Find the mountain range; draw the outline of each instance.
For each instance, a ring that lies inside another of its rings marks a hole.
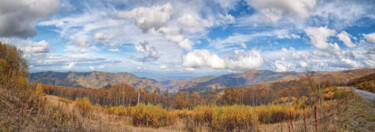
[[[35,83],[40,83],[61,86],[73,87],[84,88],[104,88],[111,87],[111,85],[119,83],[126,83],[133,86],[135,88],[140,89],[146,87],[150,91],[156,90],[161,91],[165,90],[163,86],[157,81],[152,79],[144,78],[140,78],[133,74],[125,72],[116,73],[102,72],[97,71],[89,72],[52,72],[51,71],[47,72],[31,73],[30,76],[29,81]]]
[[[95,72],[47,72],[31,73],[29,82],[71,87],[86,88],[102,88],[111,87],[111,85],[119,83],[127,83],[138,89],[146,87],[150,91],[156,90],[161,91],[167,90],[171,93],[175,93],[180,91],[199,92],[204,92],[216,89],[221,89],[230,86],[246,86],[256,84],[260,86],[259,84],[268,84],[275,81],[287,81],[302,78],[306,75],[300,72],[277,72],[266,70],[251,70],[240,73],[234,74],[227,74],[219,76],[204,76],[196,78],[180,80],[172,79],[151,79],[137,76],[133,74],[125,72],[115,73],[93,71]],[[346,83],[350,80],[374,73],[375,73],[375,69],[354,69],[356,70],[335,71],[331,72],[323,71],[317,71],[314,75],[314,80],[319,81],[330,80],[331,82]]]

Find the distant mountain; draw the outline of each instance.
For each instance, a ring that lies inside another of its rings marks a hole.
[[[272,81],[281,81],[292,80],[300,78],[302,75],[301,73],[293,72],[275,72],[267,70],[250,70],[245,72],[236,74],[232,74],[222,75],[205,82],[202,82],[195,85],[188,89],[182,89],[182,91],[188,91],[192,92],[193,91],[202,92],[209,91],[216,88],[220,89],[223,88],[230,86],[243,86]]]
[[[222,75],[208,81],[199,83],[187,89],[183,89],[180,91],[188,91],[193,92],[195,91],[200,92],[204,92],[212,90],[217,88],[218,89],[224,88],[230,86],[247,86],[252,85],[248,88],[255,87],[266,87],[271,86],[271,83],[275,81],[286,81],[293,80],[305,77],[305,74],[300,72],[277,72],[266,70],[250,70],[245,72],[236,74],[232,74]],[[347,84],[350,80],[371,74],[375,73],[375,69],[353,69],[355,70],[335,71],[319,71],[315,72],[314,77],[314,81],[323,81],[328,80],[337,84]]]
[[[95,71],[93,72],[49,72],[31,73],[29,78],[30,82],[48,84],[52,85],[63,86],[83,88],[100,88],[109,87],[114,84],[121,83],[126,83],[138,89],[146,87],[150,91],[155,89],[159,91],[164,91],[164,88],[158,81],[146,78],[140,78],[133,74],[124,72],[119,73],[115,73],[101,72]]]
[[[315,72],[314,76],[314,80],[316,81],[320,81],[329,80],[329,81],[334,82],[338,84],[347,84],[350,80],[361,77],[371,74],[375,73],[375,69],[353,69],[353,70],[335,71],[319,71]]]
[[[184,89],[187,89],[199,83],[206,82],[211,80],[217,77],[210,75],[207,76],[204,76],[196,78],[190,79],[179,80],[167,79],[158,79],[159,82],[166,88],[170,90],[170,92],[177,92]]]
[[[159,79],[155,80],[146,78],[140,78],[133,74],[124,72],[120,73],[96,72],[48,72],[32,73],[30,76],[30,81],[36,83],[40,83],[53,85],[86,88],[98,88],[109,87],[114,84],[121,83],[127,83],[138,89],[146,87],[150,91],[155,89],[159,91],[167,89],[173,93],[181,91],[198,92],[206,92],[217,88],[220,89],[230,86],[247,86],[252,85],[253,87],[270,86],[271,83],[275,81],[288,81],[303,78],[306,74],[298,72],[277,72],[266,70],[250,70],[242,73],[221,75],[222,76],[204,76],[197,78],[180,80],[168,79]],[[314,75],[314,81],[323,81],[328,80],[335,83],[346,84],[350,80],[375,73],[375,69],[354,69],[356,70],[335,71],[331,72],[325,71],[317,71]]]

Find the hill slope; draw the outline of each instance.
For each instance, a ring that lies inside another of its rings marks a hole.
[[[359,78],[353,79],[348,82],[348,85],[354,85],[367,81],[375,80],[375,73],[373,74],[367,75]]]
[[[29,78],[30,82],[36,83],[40,83],[52,85],[63,86],[83,88],[98,88],[109,87],[114,84],[121,83],[126,83],[138,89],[146,87],[150,91],[155,89],[159,91],[164,91],[164,87],[157,81],[151,79],[145,78],[140,78],[133,74],[124,72],[117,73],[99,72],[95,71],[93,72],[49,72],[31,73]]]
[[[297,79],[301,77],[301,73],[293,72],[275,72],[267,70],[250,70],[245,72],[236,74],[232,74],[222,75],[208,81],[199,83],[193,86],[189,89],[186,90],[191,91],[196,91],[200,92],[209,91],[216,88],[220,89],[223,88],[230,86],[243,86],[272,81],[281,81],[292,80]]]
[[[192,92],[195,91],[202,92],[209,91],[216,88],[221,89],[230,86],[243,86],[264,87],[269,87],[272,82],[277,81],[286,81],[293,80],[305,77],[305,73],[291,72],[276,72],[265,70],[250,70],[245,72],[236,74],[230,74],[219,76],[206,82],[202,82],[195,85],[188,89],[182,89],[182,91],[188,91]],[[347,84],[350,80],[371,74],[375,73],[375,69],[353,69],[355,70],[335,71],[321,71],[315,72],[314,77],[314,81],[323,81],[328,80],[337,84]]]
[[[190,79],[179,80],[169,79],[160,79],[159,81],[164,87],[169,89],[172,92],[177,92],[184,89],[187,89],[199,83],[206,82],[211,80],[217,77],[209,75],[208,76],[204,76],[196,78]]]

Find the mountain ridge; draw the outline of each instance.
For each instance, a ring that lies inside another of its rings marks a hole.
[[[35,83],[40,83],[61,86],[75,87],[82,88],[102,88],[109,87],[114,84],[121,83],[127,83],[138,89],[146,87],[149,91],[153,90],[157,90],[161,92],[165,90],[163,86],[159,82],[155,80],[142,77],[138,77],[132,73],[124,72],[114,73],[98,71],[86,72],[57,72],[50,71],[46,72],[31,73],[28,81]]]
[[[268,82],[283,81],[288,81],[303,78],[306,74],[303,72],[297,72],[293,71],[287,72],[278,72],[267,70],[249,70],[244,72],[227,74],[216,76],[208,75],[195,78],[178,80],[176,79],[152,79],[144,77],[139,77],[131,73],[125,72],[114,73],[98,71],[86,72],[53,72],[53,71],[34,73],[30,73],[30,82],[38,83],[38,82],[46,84],[64,86],[84,88],[100,88],[109,87],[114,84],[119,83],[127,83],[138,89],[146,87],[149,91],[157,89],[159,92],[167,90],[171,93],[182,92],[186,91],[193,92],[204,92],[216,89],[220,89],[231,86],[247,86],[256,84],[260,84]],[[319,81],[330,80],[331,82],[342,83],[346,83],[350,80],[356,78],[373,73],[375,73],[375,69],[352,69],[354,70],[332,71],[315,71],[314,80]]]

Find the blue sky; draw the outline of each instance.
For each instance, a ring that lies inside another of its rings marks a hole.
[[[155,78],[186,78],[207,75],[216,75],[241,72],[248,70],[270,70],[282,72],[289,71],[303,71],[308,67],[313,70],[330,71],[375,67],[375,1],[371,0],[178,0],[162,0],[158,1],[148,0],[84,0],[80,1],[70,0],[22,0],[16,1],[0,0],[0,41],[16,46],[24,51],[24,57],[28,60],[30,67],[30,72],[51,71],[71,71],[84,72],[89,71],[130,72],[140,76]]]

